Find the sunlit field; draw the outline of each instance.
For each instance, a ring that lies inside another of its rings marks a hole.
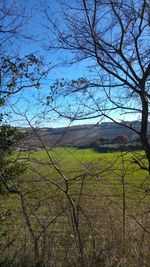
[[[12,158],[26,164],[26,172],[13,181],[13,186],[18,190],[18,194],[3,195],[1,211],[2,215],[1,220],[1,231],[2,235],[0,240],[3,252],[3,261],[12,261],[14,256],[14,262],[20,266],[22,260],[31,266],[35,258],[42,257],[43,262],[51,262],[51,266],[78,266],[77,263],[81,262],[82,257],[87,263],[89,267],[92,261],[93,266],[105,266],[105,262],[108,261],[108,266],[112,266],[111,261],[116,267],[119,262],[127,261],[127,265],[120,266],[137,266],[136,261],[138,253],[142,253],[144,261],[150,262],[148,251],[149,245],[149,222],[150,180],[146,171],[140,169],[133,161],[134,153],[125,152],[109,153],[99,153],[92,149],[56,148],[56,149],[28,152],[14,153]],[[140,245],[142,241],[144,251],[140,252]],[[144,154],[141,152],[136,152],[140,157]],[[99,254],[103,253],[103,258],[99,258]],[[68,265],[64,265],[66,261]]]

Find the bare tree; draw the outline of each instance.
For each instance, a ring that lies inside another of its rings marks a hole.
[[[47,23],[46,27],[53,33],[54,40],[49,43],[47,47],[61,49],[65,51],[71,51],[73,56],[70,59],[70,52],[68,59],[69,64],[85,60],[92,65],[88,66],[92,74],[90,78],[83,77],[68,83],[59,82],[54,84],[53,88],[53,92],[58,93],[62,92],[63,96],[75,94],[80,96],[80,107],[83,103],[74,116],[74,104],[70,108],[71,112],[66,114],[59,110],[58,113],[72,119],[82,119],[97,118],[103,116],[134,131],[139,137],[148,161],[148,170],[150,173],[150,143],[148,137],[148,123],[149,111],[150,89],[149,85],[150,65],[150,51],[149,47],[150,43],[149,32],[149,1],[145,0],[140,1],[130,0],[121,0],[117,1],[109,0],[82,0],[77,1],[72,4],[65,4],[63,11],[63,17],[60,23],[56,22],[45,7],[45,12]],[[129,118],[130,115],[140,121],[140,129],[130,123],[125,123],[125,118]],[[115,118],[120,116],[120,121]]]
[[[4,106],[8,98],[13,95],[25,89],[37,88],[38,89],[40,88],[41,80],[45,78],[48,72],[48,67],[46,70],[41,58],[36,55],[32,53],[23,56],[23,50],[20,56],[18,50],[18,48],[20,39],[31,38],[31,36],[26,34],[26,19],[28,18],[28,14],[25,1],[20,1],[16,4],[13,0],[8,3],[7,1],[3,0],[0,4],[0,14],[1,12],[0,27],[1,38],[0,45],[1,49],[0,50],[0,108]],[[6,187],[6,182],[12,179],[15,173],[15,167],[19,168],[15,161],[14,168],[10,167],[10,163],[6,157],[10,154],[12,149],[18,140],[21,136],[17,132],[17,130],[7,124],[7,115],[5,121],[3,111],[0,110],[0,137],[1,141],[0,148],[0,182]],[[7,166],[11,173],[7,174],[5,169]]]
[[[1,36],[0,45],[1,49],[0,56],[0,83],[1,87],[0,92],[1,105],[5,102],[8,97],[21,91],[24,89],[28,89],[32,87],[40,88],[40,83],[42,78],[46,77],[48,70],[44,69],[44,65],[41,58],[33,53],[25,54],[24,51],[20,51],[21,43],[27,40],[31,40],[33,37],[32,33],[28,31],[28,22],[30,18],[29,10],[26,5],[26,1],[18,1],[17,3],[13,0],[8,3],[7,1],[3,0],[0,4],[0,11],[1,15],[0,24],[0,32]]]

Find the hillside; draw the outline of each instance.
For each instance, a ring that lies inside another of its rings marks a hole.
[[[22,133],[23,137],[19,145],[34,148],[42,147],[41,141],[39,139],[39,135],[47,147],[56,146],[66,146],[83,147],[90,146],[94,142],[102,138],[106,140],[106,143],[114,139],[118,136],[122,136],[122,135],[126,136],[129,142],[137,140],[138,136],[132,131],[130,129],[120,125],[118,125],[112,122],[106,122],[100,124],[80,125],[68,127],[56,128],[37,128],[36,133],[31,129],[28,128],[24,129],[20,129],[21,133]],[[132,125],[138,130],[140,126],[140,123],[136,121],[137,122],[126,122],[127,125]],[[150,121],[148,127],[150,133]]]

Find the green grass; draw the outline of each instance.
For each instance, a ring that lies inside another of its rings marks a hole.
[[[38,236],[43,230],[42,225],[45,225],[60,214],[56,220],[48,226],[48,233],[53,237],[52,244],[54,243],[54,250],[58,256],[62,260],[65,254],[65,249],[70,250],[70,255],[74,255],[75,248],[73,237],[73,228],[71,223],[72,209],[66,193],[66,185],[65,180],[67,178],[68,188],[67,193],[73,201],[76,209],[80,206],[84,211],[85,216],[80,210],[79,216],[80,220],[80,228],[85,244],[85,248],[90,251],[91,247],[91,234],[93,233],[99,247],[101,243],[101,239],[111,243],[112,238],[109,220],[111,215],[113,227],[118,229],[116,235],[121,237],[120,232],[122,228],[123,186],[123,180],[125,187],[126,216],[134,215],[138,210],[138,215],[142,216],[149,207],[150,195],[146,193],[150,187],[150,181],[148,173],[133,163],[133,153],[120,152],[106,153],[100,153],[92,149],[60,148],[55,148],[46,152],[45,150],[29,152],[22,152],[19,154],[15,151],[10,160],[17,160],[24,163],[27,167],[25,173],[13,180],[10,185],[17,188],[23,195],[27,214],[28,214],[35,236]],[[2,216],[0,229],[2,234],[0,240],[2,247],[5,247],[9,240],[15,239],[13,245],[4,254],[5,258],[14,253],[23,249],[24,240],[28,239],[29,255],[32,250],[32,244],[30,234],[23,215],[19,196],[14,194],[10,194],[2,197],[2,201],[1,212]],[[89,224],[86,218],[88,218],[92,226],[94,232],[90,232]],[[39,239],[39,246],[42,246],[42,239]],[[138,157],[142,156],[144,152],[139,152]],[[132,232],[132,224],[127,226],[131,228],[130,235]],[[66,178],[62,178],[61,172]],[[51,163],[51,158],[54,164]],[[43,233],[40,237],[43,238]],[[48,245],[49,243],[49,235],[48,238]]]
[[[140,194],[144,193],[144,191],[150,187],[149,177],[147,172],[139,169],[139,168],[136,164],[132,163],[133,159],[133,153],[120,152],[106,153],[100,153],[92,149],[61,148],[56,148],[48,151],[54,162],[62,172],[66,175],[67,179],[73,179],[81,173],[86,172],[85,190],[86,192],[96,190],[98,194],[103,191],[117,193],[121,192],[122,182],[121,176],[123,171],[125,172],[125,180],[128,196],[138,198]],[[26,164],[28,168],[25,175],[23,175],[24,179],[31,182],[35,180],[40,178],[40,175],[52,180],[53,181],[61,182],[61,177],[60,175],[51,164],[49,156],[45,150],[41,150],[43,151],[30,152],[30,154],[23,152],[20,154],[20,158],[29,157]],[[70,182],[70,188],[77,189],[77,191],[81,181],[77,179],[76,181]],[[138,152],[139,156],[143,156],[143,152]],[[43,181],[41,178],[41,184]]]

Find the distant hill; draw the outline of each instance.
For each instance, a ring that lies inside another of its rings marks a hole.
[[[39,128],[35,129],[36,133],[31,129],[27,128],[21,129],[20,127],[20,131],[22,134],[23,138],[20,143],[20,145],[24,145],[29,147],[38,148],[42,147],[41,141],[38,136],[41,138],[47,147],[56,146],[65,146],[84,147],[88,147],[97,140],[102,139],[111,140],[115,139],[118,136],[122,136],[122,135],[126,136],[129,142],[132,142],[133,140],[137,140],[138,137],[136,133],[125,127],[112,122],[102,122],[104,123],[94,125],[94,124],[72,126],[68,127],[56,128]],[[133,128],[134,126],[138,130],[140,126],[140,122],[136,121],[132,122],[125,122],[129,127],[132,123]],[[150,121],[148,127],[150,133]]]

